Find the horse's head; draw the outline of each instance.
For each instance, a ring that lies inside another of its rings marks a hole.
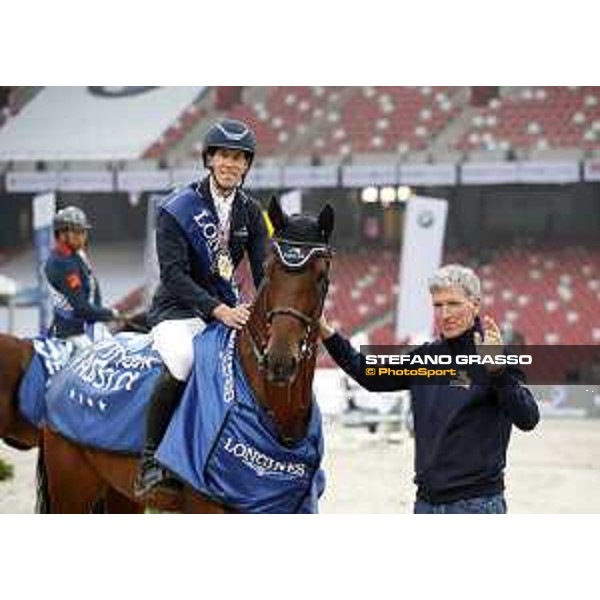
[[[322,312],[328,286],[332,253],[329,242],[334,223],[334,212],[330,205],[325,206],[318,216],[304,215],[285,216],[277,200],[272,198],[269,209],[269,216],[274,227],[274,233],[265,267],[265,282],[260,304],[263,308],[266,325],[266,335],[263,364],[268,382],[281,385],[290,385],[296,377],[302,361],[310,357],[310,353],[314,352],[318,333],[318,320]]]

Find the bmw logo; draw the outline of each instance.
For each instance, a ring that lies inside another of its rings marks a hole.
[[[434,222],[434,214],[429,210],[424,210],[417,215],[417,221],[418,225],[424,228],[428,228],[432,226]]]

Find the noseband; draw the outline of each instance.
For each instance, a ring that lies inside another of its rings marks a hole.
[[[303,271],[315,259],[320,256],[329,259],[333,256],[333,251],[328,245],[305,242],[292,242],[275,237],[271,242],[276,260],[287,271]],[[318,320],[322,311],[329,284],[328,276],[321,287],[319,304],[316,316],[309,316],[291,306],[277,307],[266,311],[266,296],[263,288],[261,291],[263,300],[262,313],[265,317],[266,324],[270,325],[276,316],[290,316],[301,322],[304,329],[304,334],[300,346],[300,361],[306,360],[311,357],[314,351],[314,343],[318,330]],[[248,332],[249,341],[259,369],[264,370],[268,368],[268,359],[266,351],[269,340],[264,338],[257,342],[254,332],[249,327]],[[266,276],[260,288],[269,284]]]

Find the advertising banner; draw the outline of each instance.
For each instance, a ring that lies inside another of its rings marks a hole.
[[[351,165],[342,167],[342,182],[345,187],[357,187],[379,185],[396,185],[399,181],[398,167],[395,165]]]
[[[412,197],[407,204],[400,264],[398,302],[396,324],[396,339],[401,340],[414,339],[418,337],[429,337],[432,332],[433,314],[427,280],[440,265],[444,242],[448,205],[446,200],[421,197]]]
[[[283,183],[284,187],[321,188],[336,187],[338,184],[338,169],[334,166],[289,166],[284,168],[283,173]]]
[[[39,298],[39,335],[46,335],[51,323],[52,311],[49,287],[43,271],[44,265],[49,257],[52,245],[53,236],[52,223],[56,207],[55,193],[48,193],[33,197],[33,218],[34,238],[37,266]]]

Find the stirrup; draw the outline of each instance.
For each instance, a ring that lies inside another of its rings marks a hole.
[[[163,467],[153,458],[151,461],[145,462],[141,466],[140,471],[134,483],[134,493],[136,497],[141,497],[146,495],[152,491],[159,491],[175,492],[181,490],[182,484],[171,476],[170,472]]]

